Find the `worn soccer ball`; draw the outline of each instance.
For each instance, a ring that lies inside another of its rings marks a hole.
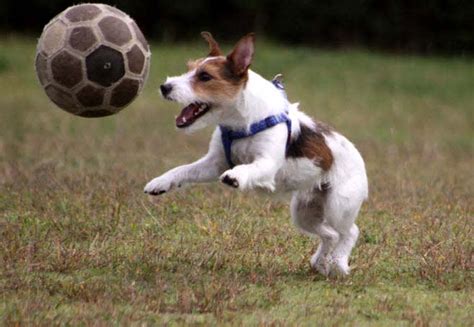
[[[114,7],[103,4],[82,4],[70,7],[55,17],[46,25],[38,42],[35,64],[37,75],[48,96],[56,105],[70,113],[85,117],[100,117],[115,114],[132,102],[142,89],[147,78],[150,64],[150,52],[148,44],[142,33],[134,21],[128,15]]]

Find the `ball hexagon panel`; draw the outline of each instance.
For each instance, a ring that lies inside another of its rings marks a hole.
[[[94,107],[101,106],[103,103],[105,92],[104,88],[100,88],[90,85],[86,85],[86,86],[82,88],[77,92],[76,97],[80,103],[81,104],[86,107]]]
[[[117,112],[104,109],[93,109],[89,110],[86,110],[79,113],[77,114],[80,116],[90,118],[103,117],[112,115]]]
[[[124,12],[120,10],[115,7],[107,5],[104,5],[105,8],[112,13],[118,16],[124,18],[128,16],[124,13]]]
[[[97,83],[105,87],[108,87],[117,81],[125,75],[124,58],[120,52],[102,44],[101,46],[88,55],[86,59],[86,67],[88,79]]]
[[[142,73],[145,62],[145,56],[141,50],[137,45],[134,45],[127,53],[127,58],[129,70],[133,73],[137,74],[141,74]]]
[[[54,85],[48,85],[45,89],[46,92],[50,99],[56,104],[62,108],[68,111],[68,112],[75,113],[77,112],[79,107],[71,94],[64,91]]]
[[[92,28],[84,26],[80,26],[72,29],[69,38],[69,44],[73,49],[78,50],[84,52],[88,50],[95,45],[98,40],[93,31]]]
[[[138,92],[140,85],[139,80],[129,79],[124,79],[113,89],[110,101],[110,104],[115,107],[122,107],[128,104],[134,99]]]
[[[67,30],[67,26],[60,20],[58,19],[48,26],[44,32],[44,36],[42,38],[41,49],[48,55],[52,55],[58,51],[64,46],[65,38]]]
[[[126,23],[122,20],[116,17],[111,16],[107,16],[100,20],[98,24],[103,35],[104,39],[111,43],[116,45],[121,46],[127,43],[132,39],[132,35]]]
[[[42,53],[38,53],[36,57],[35,65],[38,78],[42,86],[43,85],[44,86],[49,83],[48,67],[47,58]]]
[[[131,24],[136,36],[136,37],[142,46],[144,50],[148,52],[149,50],[149,46],[143,34],[139,28],[133,20],[131,23]]]
[[[69,21],[74,22],[79,22],[92,20],[98,16],[101,12],[101,9],[95,5],[91,4],[84,4],[76,6],[75,6],[71,8],[66,12],[65,16]]]
[[[71,88],[79,83],[83,79],[82,72],[82,65],[81,60],[70,53],[66,50],[62,50],[52,59],[51,64],[52,73],[54,80],[64,87]]]

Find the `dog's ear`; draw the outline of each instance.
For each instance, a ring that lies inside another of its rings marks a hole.
[[[206,31],[202,31],[204,32],[201,32],[201,36],[208,42],[210,51],[208,55],[209,56],[218,56],[222,55],[222,53],[219,46],[217,42],[213,37],[212,34]]]
[[[250,33],[240,39],[232,51],[227,57],[231,69],[234,74],[238,76],[241,76],[246,73],[252,61],[253,56],[255,48],[255,33]]]

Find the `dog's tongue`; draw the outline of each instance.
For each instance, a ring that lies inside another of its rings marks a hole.
[[[198,104],[193,103],[183,108],[180,114],[176,119],[176,126],[180,128],[188,126],[193,123],[196,118],[194,114],[195,110],[199,108]]]

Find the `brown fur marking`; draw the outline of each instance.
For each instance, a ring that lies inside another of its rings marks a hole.
[[[213,37],[211,33],[204,31],[202,33],[201,31],[201,36],[208,42],[209,48],[209,52],[208,56],[218,56],[222,55],[222,53],[219,46],[217,42]]]
[[[197,69],[192,83],[194,91],[204,97],[213,99],[217,102],[224,102],[229,99],[233,99],[245,84],[248,79],[248,75],[247,73],[241,76],[235,76],[229,68],[228,61],[225,57],[218,57],[203,63],[203,58],[188,64],[191,69]],[[204,82],[199,80],[198,75],[203,72],[205,72],[213,77],[211,80]]]
[[[197,68],[206,58],[199,58],[201,59],[192,60],[188,60],[187,64],[188,72],[193,70]]]
[[[327,145],[325,141],[324,134],[329,135],[331,132],[331,128],[325,124],[317,123],[316,126],[316,131],[304,125],[301,125],[300,134],[296,140],[292,141],[288,149],[287,156],[297,158],[305,157],[314,160],[315,164],[322,168],[325,171],[329,170],[333,162],[333,156],[331,150]]]
[[[192,81],[192,85],[194,92],[211,103],[224,103],[234,98],[245,85],[248,80],[248,69],[252,60],[254,51],[255,35],[252,33],[246,35],[239,40],[230,54],[225,57],[220,55],[221,51],[217,43],[209,32],[200,33],[209,44],[210,50],[209,56],[216,57],[209,60],[203,58],[188,62],[188,67],[189,71],[196,71]],[[201,81],[199,75],[203,73],[207,73],[212,78]]]

